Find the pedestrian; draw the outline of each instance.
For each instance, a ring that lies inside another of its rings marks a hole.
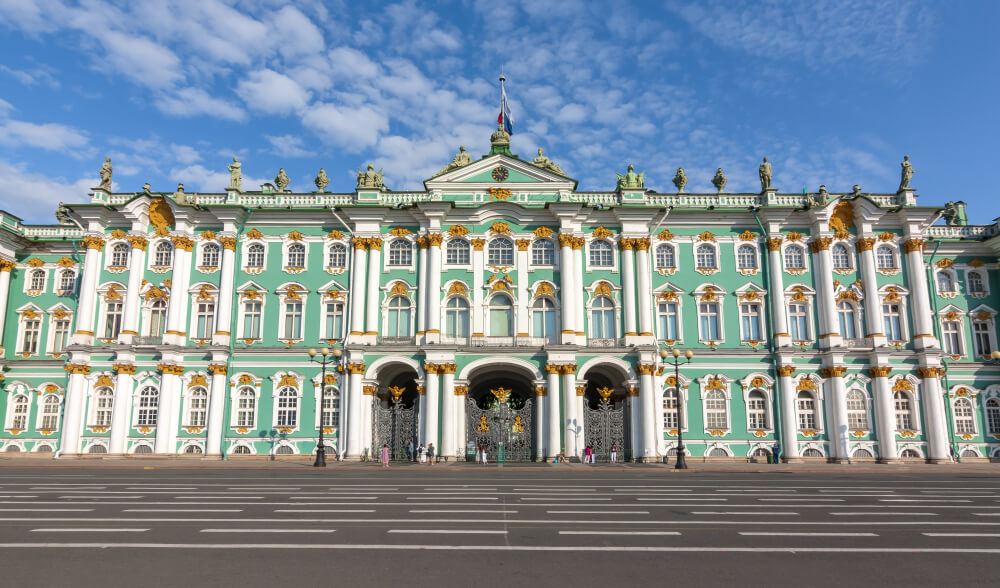
[[[610,461],[612,464],[617,463],[618,453],[618,446],[616,441],[612,446],[610,452]]]
[[[477,450],[478,458],[479,462],[483,465],[488,465],[488,460],[487,447],[485,442],[480,441],[477,446]]]
[[[414,444],[411,439],[407,444],[406,449],[407,461],[414,461]]]
[[[591,462],[592,454],[592,448],[589,444],[585,446],[584,453],[584,463],[587,464],[593,463]]]
[[[389,466],[390,452],[388,444],[383,444],[380,453],[380,458],[383,468],[388,468]]]
[[[780,464],[780,445],[777,443],[775,443],[772,450],[772,456],[773,464]]]
[[[427,451],[428,465],[433,465],[435,457],[435,449],[433,443],[429,443],[427,447]]]
[[[417,448],[417,452],[416,459],[418,463],[422,463],[425,461],[426,457],[425,447],[421,443]]]

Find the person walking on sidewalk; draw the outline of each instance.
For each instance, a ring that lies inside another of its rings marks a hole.
[[[380,459],[383,468],[388,468],[389,466],[390,452],[388,444],[383,444],[380,453]]]
[[[610,452],[610,463],[615,464],[618,460],[618,446],[617,442],[612,444]]]
[[[433,443],[429,443],[427,449],[428,465],[433,465],[435,458],[435,449]]]
[[[414,444],[411,439],[407,444],[406,449],[407,461],[414,461]]]
[[[593,456],[592,448],[589,444],[585,446],[584,453],[584,464],[590,464]]]

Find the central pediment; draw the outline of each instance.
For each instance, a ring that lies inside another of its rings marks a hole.
[[[429,191],[480,190],[492,187],[510,187],[519,190],[557,191],[564,190],[575,190],[577,182],[573,179],[533,163],[503,154],[494,154],[447,171],[425,181],[425,186]]]

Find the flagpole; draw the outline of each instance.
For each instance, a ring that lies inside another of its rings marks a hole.
[[[500,108],[501,122],[501,126],[503,126],[503,115],[504,117],[503,108],[503,103],[504,87],[505,77],[503,72],[503,68],[501,68],[501,73],[499,78],[500,84]]]

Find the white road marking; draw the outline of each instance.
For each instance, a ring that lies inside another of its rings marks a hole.
[[[516,514],[520,511],[514,510],[499,510],[483,509],[479,510],[471,509],[441,510],[432,510],[418,509],[416,510],[409,510],[410,513],[416,513],[423,514],[436,513],[440,514],[447,513],[478,513],[501,514]]]
[[[332,533],[336,531],[332,529],[246,529],[237,528],[233,529],[201,529],[200,532],[205,533]]]
[[[836,498],[758,498],[757,501],[766,501],[789,502],[798,502],[796,501],[805,502],[845,502],[844,499]]]
[[[904,499],[894,498],[888,499],[879,497],[878,502],[909,502],[932,503],[968,503],[972,502],[971,500],[955,499]]]
[[[498,500],[498,497],[450,497],[446,500]],[[431,500],[437,501],[442,499],[435,497],[407,497],[407,500],[422,500],[426,501]]]
[[[61,496],[58,498],[65,499],[84,499],[99,500],[104,498],[125,499],[139,499],[143,497],[142,495],[136,495],[122,496],[118,495],[110,496],[84,496],[73,495],[69,496]]]
[[[784,516],[799,516],[799,513],[795,512],[774,512],[770,511],[764,512],[738,511],[695,511],[690,514],[701,515],[742,515],[765,516],[775,515]]]
[[[676,497],[671,497],[643,498],[641,497],[636,499],[639,501],[665,501],[669,500],[678,501],[728,501],[728,498],[698,498]]]
[[[141,528],[37,528],[35,529],[31,529],[31,532],[145,532],[149,529]]]
[[[96,509],[91,508],[0,508],[0,512],[91,512]]]
[[[1000,522],[920,521],[772,521],[746,520],[733,521],[721,520],[624,520],[530,519],[430,519],[394,518],[306,518],[294,520],[298,522],[327,523],[390,523],[449,524],[462,523],[481,524],[485,523],[550,525],[563,524],[638,525],[751,525],[800,526],[809,525],[818,527],[829,526],[859,526],[863,525],[900,526],[932,525],[941,526],[984,526],[995,527],[1000,526]],[[248,522],[286,523],[289,518],[161,518],[79,517],[0,517],[0,522],[73,522],[77,523],[104,522],[136,523],[141,522]]]
[[[374,509],[275,509],[274,512],[291,513],[372,513],[377,511]]]
[[[930,537],[1000,537],[1000,533],[933,533],[923,532],[922,535]]]
[[[136,509],[123,509],[122,512],[153,512],[176,513],[195,513],[193,512],[214,513],[243,512],[243,509],[166,509],[144,508],[140,508]]]
[[[197,487],[153,487],[133,486],[125,488],[125,490],[140,491],[188,491],[197,490]]]
[[[781,536],[804,537],[808,536],[825,537],[877,537],[878,535],[874,533],[858,532],[860,533],[839,533],[833,532],[829,533],[815,532],[739,532],[740,535],[747,536]]]
[[[649,511],[631,511],[627,510],[621,511],[607,511],[585,510],[547,510],[546,514],[646,514],[650,514]]]
[[[328,498],[334,498],[345,499],[349,498],[352,500],[375,500],[379,497],[373,496],[331,496]],[[290,496],[289,499],[292,500],[314,500],[318,499],[314,496],[307,496],[300,495],[296,496]]]
[[[35,495],[15,494],[11,495],[0,495],[0,498],[36,498],[39,496]]]
[[[832,512],[828,514],[839,516],[917,516],[938,516],[938,513],[924,512],[888,512],[868,511],[866,512]]]
[[[441,529],[433,530],[405,529],[407,530],[394,529],[392,530],[388,530],[387,533],[400,534],[450,534],[454,533],[465,534],[506,534],[507,530],[445,530]]]
[[[570,531],[562,530],[558,532],[561,535],[619,535],[654,536],[678,536],[682,533],[674,531]]]

